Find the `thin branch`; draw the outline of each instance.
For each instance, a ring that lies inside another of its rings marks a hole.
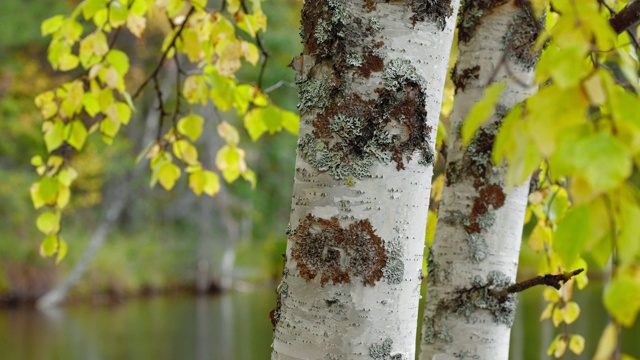
[[[558,290],[561,288],[561,283],[565,283],[575,276],[583,272],[585,270],[581,268],[576,270],[554,275],[548,274],[535,277],[510,286],[502,290],[491,291],[493,295],[503,297],[514,293],[521,292],[535,286],[540,285],[551,286]]]
[[[634,1],[627,4],[622,10],[617,13],[613,12],[609,22],[612,28],[619,34],[624,31],[625,31],[635,24],[640,20],[640,1]],[[605,2],[601,0],[600,3],[604,3],[611,13],[612,10]]]
[[[186,15],[183,21],[169,44],[163,53],[156,67],[152,72],[143,82],[136,91],[132,97],[134,99],[138,97],[141,93],[144,88],[148,83],[152,79],[156,78],[164,62],[167,57],[169,52],[175,45],[176,41],[185,27],[190,17],[194,13],[195,9],[192,5],[189,11]]]
[[[261,62],[261,66],[257,82],[257,86],[260,90],[262,87],[262,83],[263,77],[265,72],[268,59],[270,55],[266,49],[264,45],[258,32],[256,31],[255,40],[256,38],[256,44],[259,48],[262,55]],[[249,14],[248,9],[246,5],[245,0],[241,0],[240,3],[243,10],[245,14]]]

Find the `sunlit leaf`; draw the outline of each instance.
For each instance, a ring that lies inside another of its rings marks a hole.
[[[204,119],[199,115],[192,113],[180,119],[177,124],[177,128],[179,133],[188,137],[191,141],[195,141],[199,138],[203,131]]]
[[[579,355],[584,351],[585,341],[584,337],[580,335],[574,335],[571,335],[569,342],[569,348],[574,354]]]
[[[56,257],[56,264],[58,264],[64,259],[68,252],[68,247],[67,243],[63,239],[63,238],[59,236],[58,239],[58,245]]]
[[[36,225],[39,230],[46,235],[56,234],[60,229],[60,214],[48,211],[39,215],[36,221]]]
[[[631,277],[623,273],[615,277],[605,291],[604,298],[604,304],[610,314],[614,317],[616,321],[626,327],[632,326],[640,310],[640,279]]]
[[[61,146],[64,140],[64,124],[59,118],[55,118],[50,121],[46,121],[43,125],[44,139],[47,151],[52,152]]]
[[[58,239],[56,235],[47,235],[43,240],[40,246],[40,255],[43,257],[48,257],[52,256],[56,253],[58,246]]]
[[[555,235],[553,246],[560,259],[563,264],[563,267],[568,269],[581,252],[584,250],[590,239],[591,215],[587,206],[582,205],[570,209],[558,225]]]
[[[43,36],[45,36],[53,33],[57,31],[61,28],[62,25],[64,20],[64,16],[62,15],[58,15],[51,17],[43,21],[41,25],[41,32]]]
[[[217,126],[217,131],[220,136],[227,142],[227,144],[233,145],[237,145],[239,143],[240,137],[237,129],[228,123],[224,121]]]
[[[607,325],[599,340],[596,352],[593,358],[595,360],[609,360],[614,352],[616,348],[617,342],[617,332],[616,325],[612,322]]]
[[[570,301],[566,303],[564,307],[562,307],[561,311],[563,315],[563,319],[565,323],[570,324],[574,322],[579,316],[580,312],[580,308],[578,304],[574,301]]]
[[[87,137],[87,131],[83,123],[79,120],[75,120],[65,125],[64,133],[64,137],[67,143],[72,146],[79,151],[83,147]]]
[[[169,162],[162,164],[159,168],[157,173],[158,181],[166,190],[171,190],[174,186],[181,173],[179,167],[172,163]]]
[[[190,143],[186,140],[176,140],[172,145],[173,151],[177,158],[183,161],[189,165],[193,165],[198,164],[198,153],[196,148]]]
[[[498,83],[494,83],[487,87],[485,91],[484,97],[473,106],[463,124],[461,131],[461,135],[464,146],[469,143],[480,126],[485,122],[486,122],[493,112],[502,92],[506,86],[506,82],[500,82]]]

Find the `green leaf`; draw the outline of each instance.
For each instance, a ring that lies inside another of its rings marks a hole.
[[[604,298],[604,304],[608,311],[614,318],[619,323],[626,327],[631,327],[634,323],[640,309],[640,279],[633,278],[624,273],[619,273],[612,281],[605,291]]]
[[[117,50],[112,50],[107,54],[106,59],[113,67],[121,77],[125,76],[129,69],[130,64],[129,63],[129,57],[123,51]]]
[[[224,121],[217,126],[217,131],[220,136],[225,140],[227,144],[236,146],[240,142],[240,137],[238,132],[236,128],[225,121]]]
[[[122,25],[126,22],[128,15],[128,9],[126,5],[121,3],[115,0],[110,1],[109,14],[109,23],[114,27],[118,27]]]
[[[249,111],[244,117],[244,125],[253,141],[256,141],[261,135],[267,131],[267,126],[264,121],[262,117],[262,112],[259,108]]]
[[[35,105],[39,108],[42,115],[44,119],[48,119],[52,117],[56,114],[58,110],[58,106],[54,100],[55,99],[55,95],[53,91],[48,91],[38,95],[35,99]]]
[[[90,93],[85,93],[83,97],[82,106],[89,116],[93,117],[97,115],[100,111],[100,105],[97,99]]]
[[[285,110],[281,110],[282,118],[282,124],[285,129],[294,135],[298,135],[300,118],[298,114]]]
[[[40,255],[43,257],[48,257],[52,256],[56,253],[58,246],[58,237],[55,235],[49,235],[45,237],[40,246]]]
[[[65,139],[68,144],[72,146],[77,150],[81,150],[86,140],[88,134],[86,129],[83,123],[79,120],[75,120],[65,125],[64,134]]]
[[[59,118],[54,118],[53,120],[43,123],[44,141],[48,152],[52,152],[61,146],[64,140],[64,124]]]
[[[569,348],[574,354],[579,355],[584,351],[585,343],[585,339],[583,336],[574,334],[575,335],[571,335],[569,342]]]
[[[587,205],[581,205],[573,208],[568,211],[557,227],[553,244],[555,250],[559,257],[562,264],[565,269],[569,269],[580,253],[584,250],[590,239],[591,229],[591,214]]]
[[[56,260],[56,264],[58,264],[64,259],[68,252],[68,246],[66,242],[61,238],[63,237],[58,237],[58,246]]]
[[[574,322],[579,316],[580,312],[580,308],[578,304],[574,301],[570,301],[565,304],[565,305],[561,310],[561,311],[563,315],[563,319],[566,324],[570,324]]]
[[[50,235],[59,232],[60,228],[60,215],[53,212],[48,211],[39,215],[36,221],[36,225],[39,230],[46,235]]]
[[[98,10],[105,8],[106,4],[107,4],[107,0],[86,0],[81,3],[82,9],[82,13],[85,20],[88,20],[94,16]]]
[[[211,171],[205,170],[204,172],[205,182],[203,192],[212,197],[219,192],[220,188],[220,180],[217,174]]]
[[[172,145],[173,151],[177,158],[183,161],[189,165],[194,165],[198,164],[198,153],[196,148],[190,143],[186,140],[176,140]]]
[[[597,192],[612,190],[617,187],[631,175],[632,167],[632,159],[625,146],[618,140],[610,134],[603,133],[599,133],[583,139],[576,144],[574,155],[575,155],[574,162],[579,175],[589,184],[592,191]]]
[[[179,133],[188,137],[191,141],[195,142],[202,134],[204,122],[204,118],[199,115],[192,113],[180,119],[177,124],[177,128]]]
[[[217,167],[222,173],[225,180],[230,183],[236,180],[242,173],[246,171],[246,165],[244,159],[244,151],[228,145],[224,145],[217,153],[215,161]]]
[[[58,64],[57,68],[61,71],[67,71],[75,69],[79,64],[79,59],[77,56],[70,53],[64,53],[60,55],[60,56],[57,60],[57,64]]]
[[[502,92],[506,86],[506,82],[500,82],[498,83],[494,83],[486,88],[484,97],[473,106],[464,122],[461,130],[461,134],[464,146],[468,145],[478,128],[489,119],[493,112]]]
[[[158,175],[158,180],[163,187],[167,190],[171,190],[174,186],[181,173],[180,168],[174,164],[169,162],[161,164],[158,170],[157,177]]]
[[[58,15],[51,17],[43,21],[41,25],[41,30],[42,36],[45,36],[53,33],[57,31],[61,28],[62,25],[64,20],[64,16],[62,15]]]
[[[617,332],[616,323],[610,322],[605,329],[602,334],[599,340],[596,353],[592,359],[599,360],[610,359],[612,355],[616,349],[617,341]]]
[[[207,103],[209,91],[205,82],[201,75],[192,75],[187,77],[184,83],[183,88],[183,94],[186,100],[191,104],[199,103],[203,105]]]
[[[621,218],[620,231],[616,240],[618,250],[617,251],[619,263],[623,266],[630,263],[640,255],[640,232],[640,208],[636,203],[629,201],[622,201],[619,208]]]

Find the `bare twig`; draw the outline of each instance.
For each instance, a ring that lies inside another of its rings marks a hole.
[[[153,79],[157,78],[159,72],[165,59],[167,58],[169,52],[175,45],[176,41],[185,27],[190,17],[196,9],[192,6],[178,29],[174,35],[171,41],[163,53],[157,65],[150,75],[146,78],[136,91],[132,97],[134,99],[138,97],[141,93],[144,88],[152,78]]]
[[[514,293],[521,292],[535,286],[540,285],[551,286],[558,290],[561,288],[561,283],[565,283],[575,276],[583,272],[585,270],[581,268],[576,270],[554,275],[548,274],[535,277],[510,286],[502,290],[491,291],[493,295],[503,297]]]

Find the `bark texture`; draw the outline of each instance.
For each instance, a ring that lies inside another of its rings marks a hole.
[[[509,337],[516,306],[515,295],[497,296],[493,293],[515,282],[524,216],[528,193],[528,183],[510,190],[505,187],[504,168],[492,165],[491,156],[494,139],[503,117],[510,108],[533,93],[536,89],[522,85],[531,82],[537,55],[530,51],[538,33],[539,23],[521,1],[466,1],[461,7],[459,23],[459,58],[452,75],[456,90],[451,121],[451,140],[447,162],[446,179],[439,210],[436,236],[428,258],[428,282],[422,331],[420,359],[508,359]],[[480,129],[467,147],[461,145],[460,129],[472,106],[480,100],[488,83],[508,80],[508,82],[491,119]]]
[[[282,281],[278,288],[278,303],[271,316],[275,328],[272,359],[414,359],[419,292],[422,277],[421,266],[436,132],[457,1],[430,1],[320,0],[305,2],[302,13],[303,54],[293,61],[299,87],[301,120],[285,268]]]

